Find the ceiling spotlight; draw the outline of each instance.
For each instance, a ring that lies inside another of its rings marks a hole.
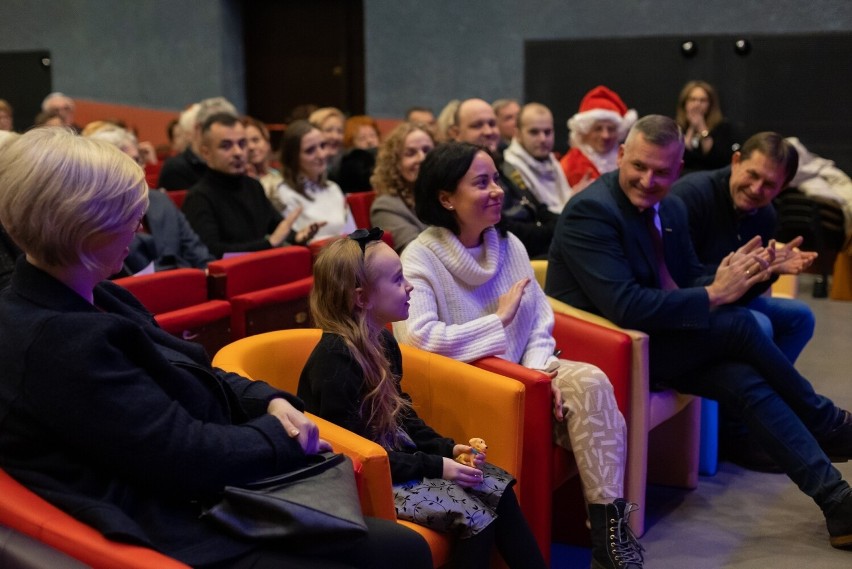
[[[684,41],[681,45],[680,49],[683,56],[687,58],[693,58],[697,53],[698,49],[696,43],[692,41]]]
[[[749,54],[751,50],[751,44],[748,40],[744,39],[739,39],[734,42],[734,49],[735,53],[741,56],[745,56]]]

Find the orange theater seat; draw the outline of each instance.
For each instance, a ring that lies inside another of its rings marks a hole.
[[[308,303],[308,296],[313,285],[311,250],[305,247],[290,246],[252,253],[212,262],[208,265],[210,297],[228,300],[232,309],[232,338],[236,339],[268,331],[292,328],[303,328],[311,325]]]
[[[403,388],[411,396],[418,415],[439,432],[459,440],[466,440],[473,436],[483,437],[489,444],[488,460],[514,474],[523,488],[523,477],[520,473],[524,438],[524,404],[526,391],[522,384],[451,359],[406,346],[401,346],[404,367]],[[251,378],[262,379],[283,390],[296,393],[301,372],[307,359],[320,338],[322,331],[315,329],[277,331],[245,338],[223,348],[214,358],[213,365]],[[331,442],[335,450],[346,453],[362,464],[360,498],[364,514],[395,520],[395,512],[387,453],[379,445],[311,415],[319,426],[321,436]],[[451,542],[446,535],[406,522],[399,522],[421,534],[429,542],[435,567],[443,566],[448,559]],[[522,507],[526,496],[521,489],[518,493]]]
[[[159,272],[147,275],[117,279],[115,282],[127,289],[154,315],[157,322],[165,331],[182,338],[202,344],[209,354],[215,354],[220,348],[231,340],[231,307],[228,302],[221,300],[208,300],[208,291],[207,278],[203,270],[186,268]]]
[[[187,565],[148,548],[111,541],[93,528],[79,521],[45,501],[16,481],[4,471],[0,471],[0,523],[50,546],[97,569],[189,569]]]

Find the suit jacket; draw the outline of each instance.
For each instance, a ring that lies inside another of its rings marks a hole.
[[[199,517],[201,504],[215,497],[223,487],[273,475],[304,463],[302,448],[266,410],[271,398],[284,396],[300,407],[299,400],[267,385],[212,368],[202,347],[165,334],[131,293],[108,281],[96,286],[93,305],[43,271],[20,258],[9,288],[0,293],[0,359],[4,365],[0,383],[0,466],[20,482],[55,505],[113,539],[147,545],[191,565],[220,561],[254,548],[254,544],[234,539]]]
[[[684,205],[677,197],[666,197],[659,204],[667,268],[680,289],[668,291],[661,289],[651,237],[641,213],[619,187],[617,170],[603,176],[568,202],[559,219],[550,251],[545,290],[548,295],[581,309],[599,314],[621,326],[649,332],[707,328],[709,321],[709,298],[703,286],[712,282],[712,275],[707,276],[692,247]]]
[[[145,221],[150,234],[137,234],[130,246],[130,253],[125,263],[131,272],[138,272],[154,260],[156,270],[187,267],[204,268],[215,258],[193,230],[183,214],[165,193],[152,189],[149,193],[149,206],[145,216]]]

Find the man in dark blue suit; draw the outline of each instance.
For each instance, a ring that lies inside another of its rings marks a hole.
[[[606,175],[568,202],[560,217],[550,252],[546,288],[548,295],[585,310],[600,314],[621,326],[645,331],[650,337],[649,355],[651,383],[714,399],[733,414],[742,418],[760,445],[805,493],[813,498],[824,512],[832,546],[852,549],[852,490],[828,458],[845,461],[852,455],[852,416],[818,393],[760,329],[750,311],[736,304],[747,301],[753,286],[770,278],[774,251],[762,247],[757,237],[724,258],[713,276],[706,274],[692,247],[684,204],[676,197],[666,197],[682,166],[683,138],[675,122],[665,116],[652,115],[637,121],[619,152],[618,170]]]

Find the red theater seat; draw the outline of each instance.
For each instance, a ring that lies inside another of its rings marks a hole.
[[[231,341],[231,307],[228,302],[221,300],[208,300],[208,288],[206,275],[203,270],[186,268],[159,272],[147,275],[117,279],[115,282],[132,292],[154,316],[159,325],[168,332],[181,338],[202,344],[211,356],[223,346]]]
[[[370,219],[370,208],[376,196],[376,192],[371,190],[360,192],[350,193],[345,196],[353,215],[357,227],[362,228],[368,228],[372,227]]]
[[[243,337],[274,330],[310,327],[311,322],[308,304],[308,296],[313,285],[311,252],[307,247],[291,246],[258,252],[213,262],[208,265],[211,297],[228,300],[232,309],[232,336],[235,340]]]

